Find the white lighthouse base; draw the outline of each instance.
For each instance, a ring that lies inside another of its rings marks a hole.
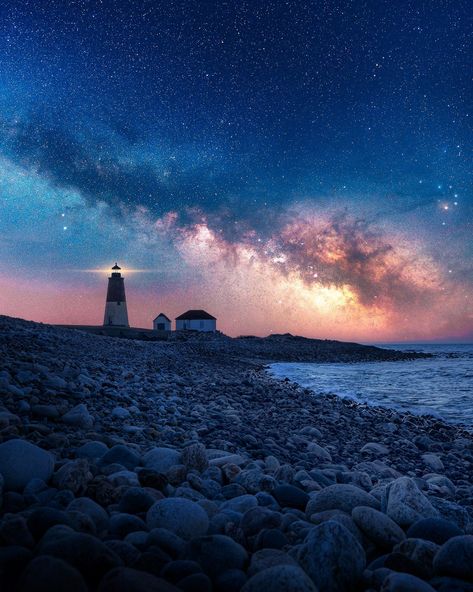
[[[106,302],[103,326],[116,326],[129,327],[127,308],[126,302]]]

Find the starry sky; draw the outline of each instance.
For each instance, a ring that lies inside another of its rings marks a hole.
[[[0,0],[0,313],[51,323],[102,323],[108,271],[117,260],[124,269],[130,321],[135,326],[148,327],[160,310],[172,318],[190,308],[203,308],[218,317],[219,328],[231,335],[289,332],[315,337],[373,341],[473,339],[473,135],[473,20],[469,0],[335,0],[211,1]]]

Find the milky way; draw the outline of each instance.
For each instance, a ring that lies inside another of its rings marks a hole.
[[[312,336],[381,341],[473,337],[472,144],[472,27],[469,2],[444,0],[438,3],[370,1],[292,2],[124,2],[54,1],[46,2],[12,1],[1,7],[0,188],[0,313],[50,322],[101,323],[107,273],[90,273],[119,261],[125,268],[131,323],[146,327],[160,310],[173,317],[188,308],[204,308],[219,318],[220,327],[231,334],[291,331]]]

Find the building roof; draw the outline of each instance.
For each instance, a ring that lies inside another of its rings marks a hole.
[[[159,313],[157,317],[153,320],[156,320],[161,317],[164,317],[167,321],[171,322],[171,318],[170,320],[164,313]]]
[[[116,262],[115,264],[112,268],[112,270],[121,270],[121,269]]]
[[[203,310],[189,310],[176,318],[176,320],[216,320],[216,318]]]

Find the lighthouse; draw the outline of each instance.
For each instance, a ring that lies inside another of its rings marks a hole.
[[[117,263],[112,267],[112,274],[108,279],[108,287],[103,326],[114,326],[129,327],[125,292],[124,279],[120,273],[121,269]]]

